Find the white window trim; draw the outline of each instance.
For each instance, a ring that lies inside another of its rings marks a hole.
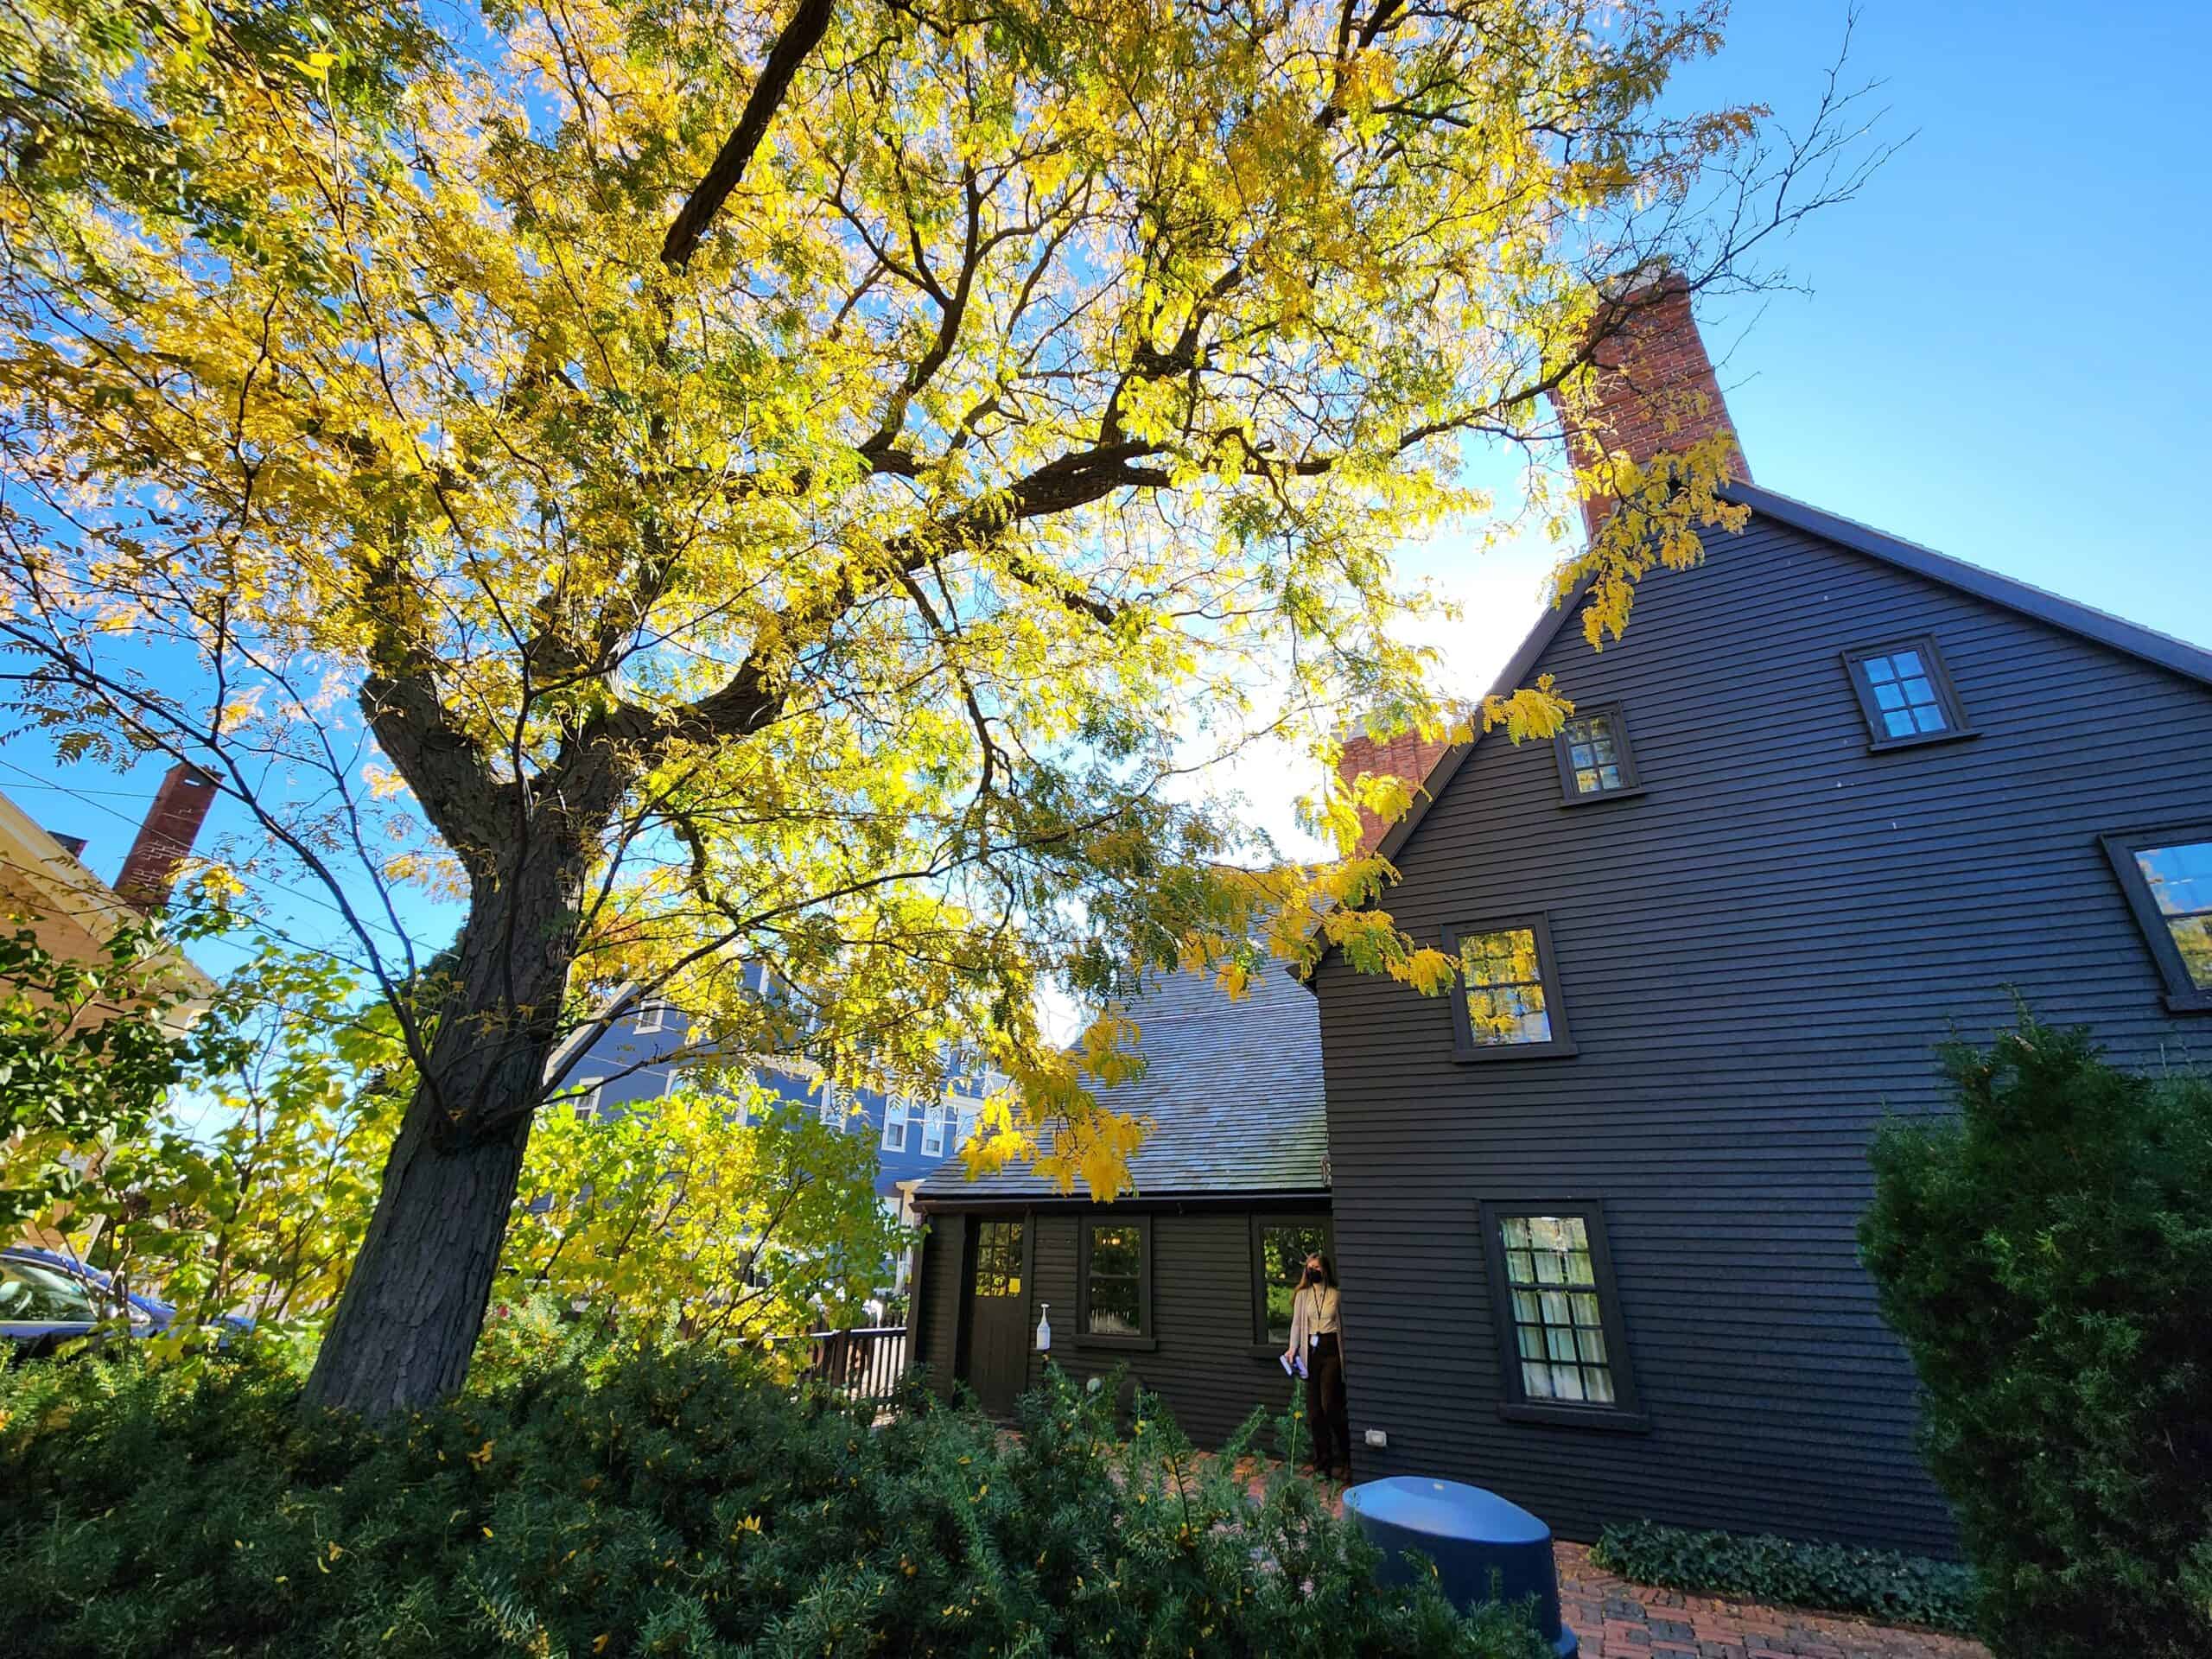
[[[658,1000],[650,1000],[639,1004],[633,1016],[633,1030],[639,1034],[655,1034],[665,1030],[668,1005]]]
[[[578,1077],[573,1086],[577,1092],[571,1103],[574,1116],[579,1122],[596,1119],[601,1114],[603,1090],[608,1079],[603,1075],[594,1074]]]
[[[909,1136],[909,1105],[905,1099],[895,1095],[886,1096],[885,1115],[880,1148],[887,1152],[903,1154],[906,1151]],[[897,1132],[895,1141],[893,1136],[894,1128]]]
[[[939,1157],[945,1155],[945,1144],[948,1125],[946,1112],[941,1105],[932,1105],[925,1108],[921,1149],[923,1156]]]

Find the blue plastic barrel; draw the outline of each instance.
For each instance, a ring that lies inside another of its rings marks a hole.
[[[1577,1637],[1561,1623],[1551,1529],[1531,1513],[1486,1490],[1456,1482],[1402,1475],[1350,1487],[1344,1495],[1344,1509],[1385,1559],[1379,1575],[1387,1582],[1408,1582],[1418,1569],[1403,1560],[1406,1551],[1417,1551],[1434,1562],[1441,1588],[1463,1611],[1491,1599],[1521,1604],[1533,1599],[1539,1630],[1559,1659],[1573,1659],[1579,1649]]]

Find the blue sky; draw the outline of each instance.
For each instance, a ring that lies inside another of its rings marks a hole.
[[[2212,313],[2212,176],[2201,148],[2208,25],[2189,7],[1869,0],[1859,19],[1849,73],[1880,81],[1887,137],[1915,136],[1859,198],[1807,222],[1783,252],[1802,291],[1707,307],[1700,319],[1754,476],[1764,486],[2195,641],[2212,645],[2212,556],[2200,516],[2212,435],[2202,320]],[[1685,73],[1676,91],[1686,102],[1764,100],[1785,122],[1808,111],[1844,30],[1844,7],[1821,0],[1738,0],[1725,53]],[[1408,556],[1466,607],[1465,621],[1434,635],[1456,685],[1479,690],[1534,620],[1553,550],[1533,540],[1478,559],[1447,534]],[[0,757],[0,786],[51,829],[86,836],[91,867],[112,877],[162,768],[149,765],[122,779],[81,766],[58,773],[35,737],[17,737]],[[309,899],[276,894],[289,927],[302,938],[334,938],[337,918]],[[1254,804],[1281,826],[1287,809],[1279,792]]]

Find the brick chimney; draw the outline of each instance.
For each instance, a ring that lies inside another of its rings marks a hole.
[[[167,905],[182,862],[189,855],[215,796],[213,780],[198,768],[181,761],[168,772],[114,884],[117,893],[139,911],[151,912]]]
[[[1623,450],[1638,464],[1718,433],[1727,436],[1734,453],[1731,474],[1746,482],[1751,476],[1694,316],[1689,286],[1680,275],[1669,275],[1614,300],[1601,312],[1598,327],[1618,326],[1597,347],[1593,358],[1599,370],[1594,407],[1577,413],[1553,399],[1567,427],[1579,464],[1586,460],[1580,440],[1586,435],[1608,451]],[[1612,499],[1600,496],[1582,503],[1586,531],[1592,540],[1612,510]]]
[[[1451,744],[1447,739],[1425,740],[1416,731],[1408,730],[1382,741],[1374,738],[1362,727],[1356,727],[1342,738],[1338,772],[1347,785],[1351,785],[1363,773],[1371,777],[1392,776],[1404,779],[1411,785],[1421,785]],[[1358,810],[1362,830],[1357,850],[1363,855],[1374,851],[1391,823],[1363,807]]]

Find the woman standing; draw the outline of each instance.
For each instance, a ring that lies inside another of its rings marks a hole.
[[[1301,1365],[1306,1376],[1306,1412],[1313,1433],[1315,1471],[1323,1478],[1351,1478],[1350,1436],[1343,1369],[1339,1296],[1332,1266],[1325,1255],[1317,1252],[1308,1256],[1294,1300],[1289,1348],[1284,1357],[1287,1363]]]

